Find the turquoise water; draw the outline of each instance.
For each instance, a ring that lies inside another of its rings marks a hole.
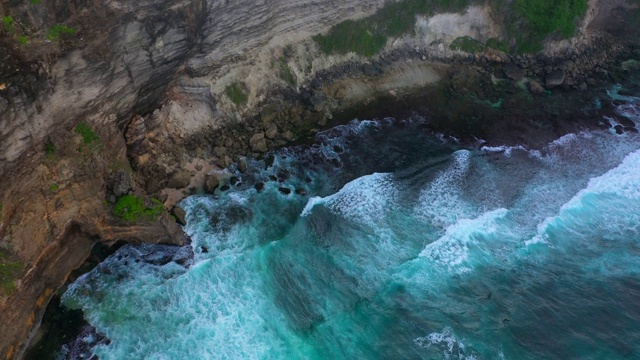
[[[111,341],[93,349],[103,359],[640,359],[640,135],[602,131],[569,134],[534,152],[523,147],[489,147],[463,148],[454,140],[427,134],[423,121],[358,121],[318,134],[316,146],[285,149],[275,154],[271,167],[254,160],[238,186],[216,196],[192,196],[183,201],[195,257],[186,265],[178,264],[166,246],[126,246],[72,285],[62,298],[68,307],[83,309],[87,320]],[[640,123],[639,113],[629,100],[619,107],[621,115]],[[258,193],[253,184],[265,182],[264,190]],[[282,186],[292,190],[288,195],[279,190]]]

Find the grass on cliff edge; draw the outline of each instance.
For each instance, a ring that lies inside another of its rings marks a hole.
[[[226,87],[225,92],[226,94],[233,103],[238,106],[243,105],[248,101],[248,97],[243,88],[240,84],[236,82]]]
[[[359,20],[347,20],[336,25],[325,35],[318,35],[313,38],[319,45],[321,50],[328,54],[334,53],[343,54],[350,52],[369,57],[379,52],[385,45],[389,37],[397,37],[409,33],[413,33],[417,15],[428,15],[440,12],[457,12],[463,10],[471,4],[471,0],[403,0],[388,3],[373,15]]]
[[[480,4],[489,3],[501,12],[506,12],[515,16],[508,15],[511,30],[509,32],[516,45],[514,50],[524,53],[541,51],[544,39],[549,35],[556,33],[566,38],[574,34],[576,21],[583,16],[587,8],[587,0],[516,0],[509,2],[502,0],[402,0],[386,4],[373,15],[359,20],[347,20],[336,25],[325,35],[316,35],[314,39],[325,54],[345,54],[350,52],[369,57],[373,56],[383,49],[389,37],[397,37],[414,32],[417,15],[431,15],[444,12],[460,12],[474,3]]]
[[[576,24],[584,15],[588,7],[587,0],[515,0],[514,3],[516,14],[526,20],[526,31],[519,31],[516,37],[517,48],[518,52],[527,53],[534,53],[542,50],[542,43],[547,36],[555,33],[565,38],[572,36],[575,32]]]
[[[165,211],[164,205],[157,199],[151,199],[152,204],[146,205],[144,200],[142,197],[133,195],[124,195],[118,199],[113,209],[113,214],[121,219],[129,222],[133,222],[142,219],[148,219],[161,214]]]
[[[15,280],[20,274],[23,268],[23,264],[18,261],[10,259],[9,255],[5,253],[0,250],[0,291],[10,295],[16,289]]]

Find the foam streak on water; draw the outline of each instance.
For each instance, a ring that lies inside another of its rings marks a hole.
[[[569,134],[534,152],[524,147],[467,149],[422,131],[422,121],[357,122],[319,134],[316,147],[287,149],[275,155],[274,165],[265,170],[264,162],[251,162],[240,186],[216,198],[196,195],[184,200],[195,259],[184,264],[162,246],[126,246],[71,286],[63,297],[67,306],[83,309],[89,322],[112,341],[94,349],[101,359],[533,359],[552,358],[617,359],[640,358],[640,139],[634,132],[620,137],[605,131]],[[618,110],[629,114],[636,110],[627,103]],[[265,181],[264,191],[258,192],[251,184]],[[278,189],[284,186],[296,191],[286,195]]]

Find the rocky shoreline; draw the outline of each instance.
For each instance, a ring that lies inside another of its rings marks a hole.
[[[48,303],[73,271],[83,263],[96,243],[111,245],[123,242],[183,244],[186,240],[177,223],[185,214],[173,206],[189,194],[226,192],[243,176],[248,158],[268,157],[269,151],[296,144],[311,143],[319,131],[354,119],[420,116],[428,120],[427,131],[457,138],[466,146],[477,146],[480,138],[488,145],[524,145],[535,149],[564,134],[581,130],[613,126],[600,120],[604,116],[617,117],[605,91],[618,82],[632,85],[640,56],[638,43],[627,43],[605,32],[593,31],[537,55],[512,55],[490,49],[475,54],[453,51],[441,46],[416,46],[414,42],[388,46],[386,51],[371,58],[321,55],[307,49],[314,46],[310,39],[272,37],[268,47],[262,29],[268,21],[244,29],[264,42],[248,40],[247,55],[232,54],[235,44],[243,41],[234,28],[239,19],[206,23],[205,1],[168,0],[150,7],[143,1],[135,9],[103,8],[113,20],[98,30],[96,43],[83,44],[81,37],[58,43],[47,43],[44,52],[53,49],[47,61],[23,63],[11,58],[19,74],[11,75],[15,83],[0,89],[0,111],[7,115],[0,159],[0,171],[11,175],[0,180],[6,191],[0,197],[0,254],[23,264],[14,293],[0,295],[1,332],[0,357],[20,358],[30,338],[37,338],[38,325]],[[114,215],[114,206],[123,195],[137,198],[150,209],[158,198],[169,211],[128,222]],[[208,70],[191,71],[197,62],[187,61],[199,40],[199,51],[222,51],[226,57],[214,60],[196,57]],[[248,104],[234,104],[224,94],[226,86],[248,83]],[[94,15],[72,7],[63,13],[77,23]],[[357,1],[361,14],[371,14],[383,1]],[[77,127],[80,123],[92,128],[98,141],[88,144]],[[32,19],[51,21],[49,13],[29,9]],[[306,30],[316,33],[336,22],[336,17]],[[344,18],[354,10],[341,1],[335,8]],[[636,131],[634,126],[621,120],[615,132]],[[296,76],[292,80],[281,73],[291,65]],[[99,47],[106,38],[114,53]],[[170,16],[158,17],[164,8],[171,8]],[[296,11],[278,8],[288,17]],[[136,20],[124,15],[138,11]],[[159,18],[168,19],[165,27],[159,25]],[[82,25],[88,34],[97,29]],[[601,107],[594,104],[594,99],[602,99]],[[238,9],[224,8],[229,14]]]
[[[186,195],[205,192],[213,193],[232,177],[223,173],[224,169],[231,168],[230,172],[242,172],[246,158],[256,158],[281,147],[312,142],[314,134],[323,129],[345,123],[356,117],[369,119],[418,115],[428,118],[432,131],[459,138],[468,144],[480,139],[493,146],[518,144],[536,148],[565,133],[600,126],[591,119],[600,117],[596,113],[608,114],[609,108],[589,110],[588,102],[604,93],[605,88],[632,75],[633,71],[625,71],[620,66],[621,62],[640,57],[640,49],[625,45],[608,36],[601,36],[570,52],[551,56],[539,55],[511,55],[495,51],[478,54],[449,53],[437,54],[425,49],[408,48],[395,50],[369,62],[348,62],[320,72],[305,86],[296,91],[289,87],[276,87],[271,90],[269,99],[256,107],[255,114],[240,122],[233,122],[180,139],[177,144],[163,143],[168,149],[157,151],[164,154],[175,152],[171,159],[163,158],[162,164],[138,161],[135,155],[147,156],[152,139],[128,144],[133,167],[149,194],[163,200],[169,209]],[[374,83],[380,80],[390,82],[389,78],[398,65],[403,66],[402,72],[412,74],[425,68],[433,69],[437,77],[417,86],[411,83],[386,91],[369,92],[362,96],[353,84]],[[191,165],[198,158],[199,164],[185,171],[185,153]],[[147,136],[151,129],[145,128]]]
[[[174,173],[159,174],[144,168],[133,167],[137,176],[155,181],[146,185],[149,195],[168,201],[167,188],[178,192],[172,201],[173,215],[184,224],[184,212],[174,205],[184,196],[195,193],[219,194],[230,189],[246,173],[246,158],[268,156],[268,152],[296,144],[313,143],[314,134],[324,129],[345,123],[356,117],[371,119],[391,117],[400,119],[418,116],[427,119],[427,131],[457,138],[467,147],[508,145],[520,145],[536,149],[567,133],[598,128],[604,129],[613,125],[601,121],[606,116],[618,119],[621,124],[614,130],[618,132],[637,131],[632,122],[626,122],[613,112],[614,101],[606,98],[606,90],[619,81],[637,87],[636,73],[619,68],[620,63],[631,58],[640,58],[640,49],[596,42],[593,46],[566,57],[525,56],[501,54],[492,52],[479,55],[463,54],[442,58],[414,49],[396,51],[372,63],[348,63],[318,74],[311,82],[312,87],[296,92],[289,88],[274,89],[274,96],[280,100],[275,107],[273,101],[263,104],[262,111],[246,120],[183,140],[187,154],[208,155],[208,166],[193,167],[189,172],[177,164]],[[430,64],[436,61],[447,66],[446,76],[436,82],[395,94],[379,94],[374,98],[344,106],[334,106],[339,100],[324,92],[337,82],[379,77],[395,64]],[[131,179],[119,173],[118,178],[107,184],[114,199],[134,186]],[[147,153],[139,148],[143,143],[129,143],[130,154]],[[62,309],[52,305],[50,312],[59,313]],[[91,331],[86,326],[73,328],[79,331]],[[601,99],[601,106],[594,106],[594,99]],[[199,179],[199,185],[193,186],[193,179]],[[60,329],[50,331],[59,336]],[[89,261],[96,264],[95,256]],[[56,318],[54,314],[44,318]],[[70,334],[65,341],[76,335]]]

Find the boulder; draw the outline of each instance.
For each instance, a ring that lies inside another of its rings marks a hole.
[[[186,214],[185,210],[178,206],[174,206],[172,210],[172,214],[175,216],[176,220],[177,223],[183,226],[187,225],[186,224]]]
[[[265,133],[263,132],[262,132],[254,134],[250,139],[249,142],[250,148],[251,146],[252,151],[262,153],[263,153],[269,150],[268,149],[267,144],[265,138]]]
[[[184,188],[188,186],[191,180],[191,173],[186,170],[178,170],[171,175],[167,184],[167,187],[177,189]]]
[[[220,181],[217,175],[213,174],[206,174],[205,177],[204,185],[203,187],[205,192],[210,193],[214,193],[220,184]]]
[[[131,183],[132,183],[131,177],[129,173],[123,170],[119,170],[114,177],[114,181],[112,191],[115,196],[119,198],[124,195],[128,194],[132,187]]]
[[[265,133],[265,136],[269,139],[273,139],[277,136],[278,132],[278,128],[277,125],[273,124],[271,124],[267,129]]]
[[[238,171],[240,171],[242,173],[246,173],[247,169],[247,161],[246,157],[241,157],[238,161],[237,165]]]
[[[565,76],[565,75],[564,71],[560,70],[556,70],[556,71],[551,72],[547,75],[545,80],[547,89],[548,88],[552,88],[560,85],[564,82]]]
[[[327,100],[326,95],[322,92],[315,92],[310,98],[309,100],[311,104],[311,109],[315,112],[319,112],[323,110]]]
[[[528,84],[529,91],[534,94],[542,94],[545,90],[543,86],[539,83],[536,81],[531,80]]]
[[[511,64],[506,65],[503,69],[504,74],[509,78],[514,81],[518,81],[522,79],[526,74],[526,70],[517,65],[513,63],[509,63]]]

